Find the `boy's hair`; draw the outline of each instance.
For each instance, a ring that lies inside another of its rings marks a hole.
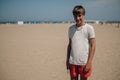
[[[77,15],[81,14],[85,15],[85,8],[83,6],[79,5],[78,5],[74,7],[73,11],[73,15]]]

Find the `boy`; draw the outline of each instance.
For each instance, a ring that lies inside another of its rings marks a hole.
[[[80,80],[87,80],[87,78],[91,75],[92,69],[92,62],[95,51],[95,35],[93,27],[90,25],[85,23],[84,20],[85,14],[85,10],[83,6],[79,5],[74,7],[73,12],[74,19],[76,23],[76,24],[71,26],[69,29],[69,42],[67,50],[67,58],[66,63],[67,69],[70,69],[70,72],[71,80],[78,80],[78,76],[80,73]]]

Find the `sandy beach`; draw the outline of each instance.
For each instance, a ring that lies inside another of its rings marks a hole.
[[[71,24],[70,23],[66,24],[60,23],[62,24],[25,24],[21,25],[13,24],[0,24],[0,80],[70,80],[69,72],[67,72],[65,64],[68,41],[68,29]],[[120,80],[120,61],[119,63],[120,57],[120,26],[118,29],[118,26],[114,24],[102,24],[104,25],[96,24],[90,24],[94,26],[96,34],[96,51],[93,62],[93,71],[92,76],[88,79],[91,80]]]

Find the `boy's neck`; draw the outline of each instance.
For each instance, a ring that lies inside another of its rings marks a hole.
[[[85,22],[80,23],[82,24],[76,24],[77,27],[84,26],[85,24]]]

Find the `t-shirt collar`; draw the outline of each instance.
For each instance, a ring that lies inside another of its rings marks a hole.
[[[83,29],[83,28],[86,24],[86,23],[83,25],[78,27],[75,25],[76,30],[78,31],[82,29]]]

